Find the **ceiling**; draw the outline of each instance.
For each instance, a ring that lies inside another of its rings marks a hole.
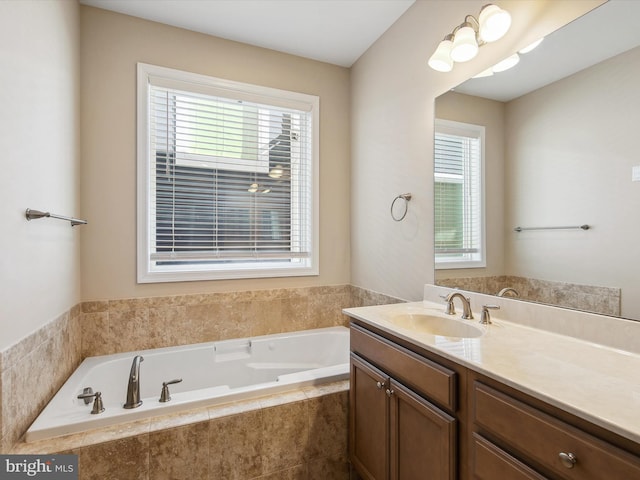
[[[416,0],[79,0],[84,4],[223,38],[342,66],[350,67]]]
[[[471,79],[453,89],[457,92],[506,102],[552,83],[605,60],[640,45],[640,31],[637,21],[640,16],[640,1],[618,0],[609,1],[546,37],[540,46],[528,54],[520,54],[520,62],[513,69],[485,78]]]

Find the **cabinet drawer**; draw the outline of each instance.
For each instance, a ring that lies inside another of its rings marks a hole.
[[[531,469],[487,440],[474,433],[472,443],[472,470],[473,478],[477,480],[548,480]]]
[[[476,382],[474,386],[475,425],[492,437],[506,450],[527,461],[538,464],[540,468],[553,473],[563,479],[574,480],[627,480],[640,477],[640,459],[616,447],[586,433],[564,422],[485,385]],[[562,460],[560,456],[570,454],[576,459],[572,466],[570,461],[566,467]]]
[[[453,371],[424,358],[408,350],[393,344],[388,341],[357,326],[351,325],[351,350],[372,362],[388,374],[404,383],[441,406],[454,412],[456,408],[455,400],[456,396],[455,388],[456,373]]]

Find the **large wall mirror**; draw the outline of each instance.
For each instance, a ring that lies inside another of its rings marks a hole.
[[[640,320],[640,30],[636,21],[640,16],[640,2],[611,0],[550,35],[535,50],[520,55],[520,62],[512,69],[487,77],[470,79],[436,100],[436,117],[445,121],[484,127],[483,146],[484,244],[479,248],[484,257],[474,265],[462,261],[456,269],[455,258],[479,250],[454,231],[468,221],[469,206],[452,204],[443,192],[468,189],[454,172],[436,171],[436,205],[436,284],[491,294],[514,296],[526,300]],[[446,206],[458,212],[459,218],[445,221],[438,211]]]

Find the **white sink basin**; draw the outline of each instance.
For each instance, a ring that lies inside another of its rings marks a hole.
[[[484,334],[484,330],[478,325],[471,320],[462,320],[427,314],[419,313],[409,313],[405,314],[399,314],[391,317],[390,322],[399,327],[429,334],[448,337],[471,338],[479,337]]]

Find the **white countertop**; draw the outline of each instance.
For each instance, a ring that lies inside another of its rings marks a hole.
[[[486,332],[478,338],[455,338],[438,336],[398,326],[390,321],[394,315],[423,313],[459,319],[445,315],[443,303],[418,302],[345,309],[346,314],[458,363],[629,439],[640,444],[640,355],[564,335],[522,325],[501,319],[499,311],[491,311],[493,324],[486,326]],[[474,308],[475,320],[458,320],[462,322],[477,322],[480,313]]]

